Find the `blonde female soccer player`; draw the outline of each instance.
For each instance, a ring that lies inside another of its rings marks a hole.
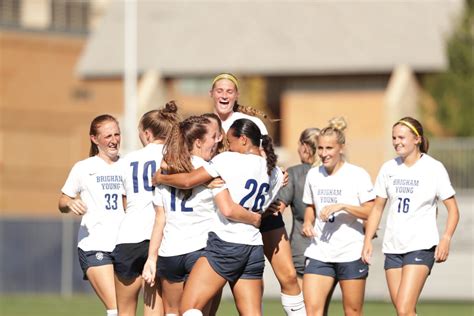
[[[342,291],[343,305],[345,315],[362,315],[366,280],[368,273],[368,265],[361,260],[360,253],[362,249],[364,236],[363,227],[363,220],[367,219],[371,210],[375,196],[369,174],[363,169],[347,162],[344,158],[345,135],[343,131],[346,127],[346,123],[341,117],[331,120],[329,126],[321,130],[318,139],[318,155],[321,160],[321,166],[310,170],[307,175],[303,197],[303,202],[307,204],[303,227],[303,234],[308,237],[313,237],[312,242],[305,252],[307,259],[304,275],[303,289],[307,315],[323,315],[327,299],[337,281]]]
[[[443,164],[428,155],[428,141],[424,135],[422,126],[419,121],[411,117],[404,117],[394,124],[392,130],[392,144],[398,156],[386,162],[381,168],[376,181],[375,188],[376,198],[374,207],[367,223],[362,258],[366,263],[370,263],[372,252],[372,239],[380,222],[385,205],[388,201],[388,214],[382,249],[385,255],[385,270],[387,282],[392,302],[397,311],[397,315],[416,315],[416,305],[425,282],[435,262],[443,262],[447,260],[449,253],[450,243],[459,219],[459,213],[454,191],[447,172]],[[440,240],[436,222],[437,212],[437,201],[442,201],[448,211],[447,224]]]

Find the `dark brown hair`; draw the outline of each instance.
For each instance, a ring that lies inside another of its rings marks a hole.
[[[165,145],[165,153],[163,158],[169,167],[168,171],[171,173],[186,173],[192,171],[194,168],[191,161],[191,150],[192,152],[194,142],[198,139],[202,140],[208,131],[207,125],[211,123],[208,118],[201,116],[191,116],[173,127],[168,138],[167,139]]]

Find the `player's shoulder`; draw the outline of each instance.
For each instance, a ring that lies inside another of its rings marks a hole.
[[[321,165],[309,169],[307,175],[307,176],[310,180],[312,178],[324,176],[325,172],[324,171],[324,167]]]
[[[227,160],[236,159],[241,156],[241,154],[234,152],[227,151],[225,152],[220,153],[217,155],[211,160],[212,162],[221,161]]]
[[[423,163],[423,164],[435,166],[442,166],[443,164],[438,160],[437,160],[431,156],[425,153],[424,153],[419,161]]]
[[[369,174],[368,173],[364,168],[357,165],[355,165],[351,163],[346,162],[345,165],[347,171],[353,174],[364,175],[364,176]]]
[[[140,157],[144,149],[145,148],[141,148],[131,152],[127,153],[123,158],[124,161],[132,161],[137,159],[137,157]]]
[[[400,167],[403,163],[402,159],[400,157],[396,157],[384,162],[381,167],[380,169],[381,173],[382,171],[386,172]]]
[[[73,168],[76,169],[89,169],[92,167],[94,167],[99,165],[102,163],[102,159],[96,156],[92,156],[79,161],[74,164]]]

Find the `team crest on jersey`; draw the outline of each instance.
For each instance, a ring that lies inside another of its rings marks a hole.
[[[101,252],[97,252],[95,255],[96,259],[100,261],[102,261],[104,257],[103,253]]]

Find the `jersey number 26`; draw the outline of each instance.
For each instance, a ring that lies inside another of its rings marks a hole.
[[[268,193],[270,187],[268,183],[263,183],[259,185],[255,179],[248,179],[245,185],[245,189],[251,190],[250,192],[242,198],[242,200],[238,203],[245,208],[244,204],[249,200],[255,196],[255,201],[251,209],[253,211],[260,211],[265,203],[265,193]]]

